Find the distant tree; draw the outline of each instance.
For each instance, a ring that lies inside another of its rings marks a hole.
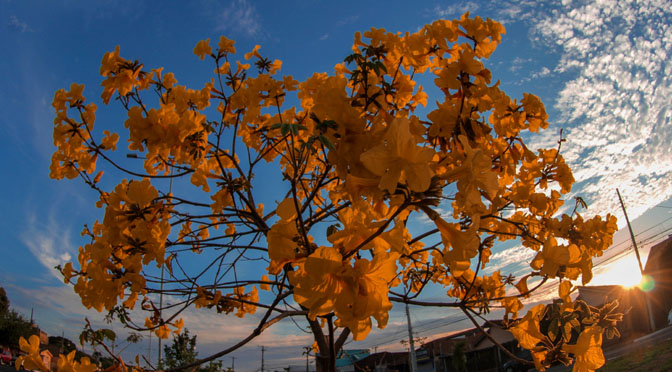
[[[32,335],[38,334],[38,329],[34,327],[31,323],[23,318],[20,314],[13,310],[9,309],[0,315],[0,344],[9,345],[16,347],[18,347],[20,338],[22,337],[27,339]]]
[[[20,337],[29,338],[30,335],[37,334],[37,329],[33,327],[31,323],[23,318],[20,314],[10,308],[10,301],[3,287],[0,287],[0,344],[18,346]]]
[[[183,332],[174,336],[172,344],[164,346],[164,357],[159,368],[174,369],[192,363],[197,360],[198,353],[196,349],[196,335],[190,336],[188,329],[185,328]],[[221,360],[214,360],[206,364],[199,367],[197,371],[200,372],[217,372],[224,371]]]
[[[164,356],[160,368],[164,368],[171,369],[192,363],[197,359],[198,352],[196,350],[196,335],[190,336],[188,329],[185,328],[184,331],[179,334],[173,336],[173,341],[171,345],[164,346]]]
[[[230,367],[224,368],[222,364],[223,364],[221,360],[213,360],[215,361],[210,361],[207,365],[201,366],[198,370],[198,372],[226,372],[230,371],[233,372],[233,371]]]
[[[60,336],[49,336],[48,339],[49,345],[53,345],[57,346],[62,349],[61,353],[66,354],[74,350],[77,350],[75,343],[68,339],[64,337]]]
[[[3,287],[0,287],[0,316],[7,312],[9,309],[10,302]]]
[[[94,351],[91,356],[94,363],[95,363],[100,366],[100,368],[104,370],[116,364],[116,360],[113,358],[105,355],[99,351]]]

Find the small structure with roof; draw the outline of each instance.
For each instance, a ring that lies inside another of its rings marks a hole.
[[[370,355],[355,363],[354,367],[356,371],[383,372],[387,371],[394,372],[410,372],[409,363],[409,352],[381,352]]]
[[[649,294],[655,328],[659,329],[669,325],[668,318],[668,314],[672,309],[672,236],[665,240],[651,247],[644,270],[644,274],[651,277],[653,288],[645,288],[650,289]]]

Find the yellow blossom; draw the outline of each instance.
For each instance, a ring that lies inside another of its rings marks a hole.
[[[430,166],[434,153],[431,149],[418,146],[414,136],[410,134],[409,120],[402,118],[396,118],[390,124],[380,144],[361,154],[361,160],[367,169],[380,178],[379,188],[394,194],[398,182],[406,182],[411,190],[419,192],[425,191],[429,187],[431,179],[434,173]]]
[[[15,365],[17,370],[22,367],[28,370],[36,370],[38,369],[43,372],[47,372],[49,370],[43,363],[40,354],[40,341],[38,336],[32,335],[27,342],[24,337],[20,337],[19,344],[20,350],[27,354],[19,356],[16,360]]]
[[[208,38],[209,39],[199,41],[195,47],[193,51],[195,55],[200,56],[198,57],[202,60],[204,59],[206,55],[210,55],[212,51],[211,50],[211,46],[210,48],[209,43],[210,39]]]
[[[605,361],[601,346],[602,344],[602,328],[598,326],[591,326],[582,331],[575,345],[567,344],[563,345],[563,350],[573,354],[576,358],[572,372],[592,372],[604,365]]]
[[[235,53],[236,51],[234,46],[235,42],[223,36],[221,36],[219,41],[218,44],[219,49],[221,53]]]

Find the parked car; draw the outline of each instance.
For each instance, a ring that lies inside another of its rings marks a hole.
[[[12,355],[9,349],[3,348],[4,349],[0,350],[0,363],[5,364],[10,364],[12,361]]]

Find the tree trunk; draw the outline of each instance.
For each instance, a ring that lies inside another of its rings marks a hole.
[[[336,360],[345,342],[350,334],[350,330],[348,328],[344,328],[338,338],[335,337],[335,330],[331,322],[331,318],[328,318],[329,334],[325,335],[318,322],[307,318],[315,339],[319,348],[319,352],[316,356],[316,372],[336,372]]]
[[[330,359],[328,354],[323,356],[321,351],[316,357],[316,371],[319,372],[331,372],[335,371],[335,365],[333,366],[334,368],[330,365]]]

